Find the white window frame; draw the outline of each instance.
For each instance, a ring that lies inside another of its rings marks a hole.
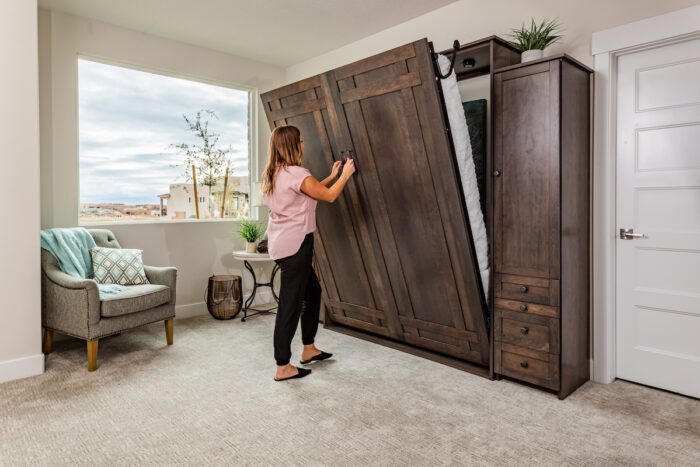
[[[253,185],[255,179],[254,174],[258,172],[258,126],[259,100],[260,92],[258,88],[228,81],[217,80],[189,74],[113,59],[78,52],[74,63],[76,68],[76,94],[77,100],[76,104],[78,136],[80,131],[80,124],[79,103],[80,93],[78,65],[78,60],[83,60],[169,77],[181,79],[248,92],[248,168],[249,204],[248,219],[259,221],[258,210],[251,205]],[[78,213],[78,222],[80,226],[98,226],[142,224],[167,224],[201,222],[240,222],[241,219],[226,218],[198,219],[177,219],[163,220],[159,219],[140,221],[127,220],[121,221],[87,223],[81,222]],[[78,194],[80,197],[80,149],[78,144],[76,156],[78,160],[77,169]],[[80,203],[78,202],[78,212]]]

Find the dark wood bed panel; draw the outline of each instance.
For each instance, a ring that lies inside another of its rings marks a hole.
[[[341,160],[340,150],[350,150],[357,162],[358,170],[337,205],[318,204],[317,264],[324,283],[326,318],[336,325],[342,325],[488,367],[490,363],[486,308],[480,297],[478,274],[466,213],[458,193],[458,180],[438,93],[438,89],[427,40],[420,40],[262,95],[269,121],[274,125],[291,124],[300,128],[305,138],[305,165],[317,178],[324,178],[334,160]]]

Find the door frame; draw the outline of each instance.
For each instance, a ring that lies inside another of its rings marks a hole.
[[[617,146],[617,60],[619,56],[661,46],[700,38],[700,5],[698,5],[598,32],[592,35],[592,54],[594,58],[594,71],[593,174],[592,281],[593,287],[592,308],[592,380],[602,383],[610,383],[616,378],[616,273],[617,238],[616,231]]]

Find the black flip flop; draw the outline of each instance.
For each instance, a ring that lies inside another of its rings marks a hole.
[[[280,379],[274,378],[275,382],[280,382],[292,379],[302,378],[308,375],[313,371],[309,369],[299,368],[297,368],[298,372],[298,373],[292,376]]]
[[[300,360],[301,365],[302,364],[307,364],[312,362],[313,361],[318,361],[325,360],[333,356],[332,355],[331,353],[327,353],[322,351],[320,354],[315,356],[308,360],[304,361],[305,360]]]

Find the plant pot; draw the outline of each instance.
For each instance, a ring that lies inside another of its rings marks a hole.
[[[541,49],[530,49],[532,50],[527,50],[522,52],[521,57],[521,63],[529,62],[530,61],[539,59],[543,57],[543,50]]]
[[[246,242],[246,252],[249,253],[255,253],[256,251],[256,243],[254,242]]]

